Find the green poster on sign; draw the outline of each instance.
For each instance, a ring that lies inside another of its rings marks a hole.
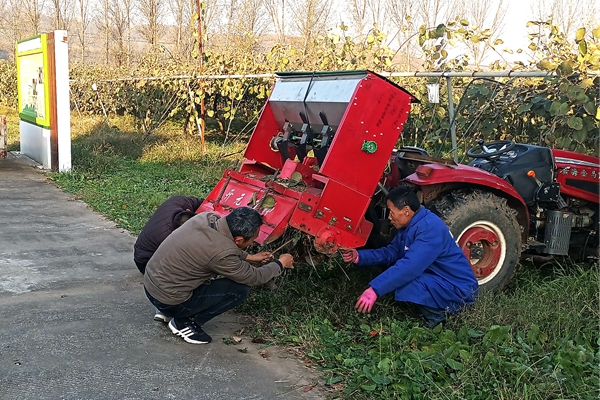
[[[32,38],[21,41],[17,43],[17,63],[18,85],[18,100],[19,114],[21,119],[49,129],[50,124],[49,111],[49,87],[47,78],[48,64],[48,55],[46,33]]]

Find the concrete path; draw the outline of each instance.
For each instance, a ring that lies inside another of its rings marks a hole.
[[[0,400],[51,399],[324,399],[320,384],[310,390],[319,381],[314,372],[276,347],[263,348],[246,338],[239,345],[227,345],[222,341],[249,322],[234,314],[226,314],[206,324],[206,330],[214,339],[209,345],[191,345],[174,336],[165,325],[152,320],[154,310],[144,295],[141,276],[131,260],[134,237],[47,181],[45,175],[28,158],[10,153],[7,159],[0,159],[0,322]],[[246,353],[237,350],[248,348]]]

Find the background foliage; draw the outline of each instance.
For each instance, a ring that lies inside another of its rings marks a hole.
[[[0,105],[6,106],[10,108],[17,108],[17,82],[16,69],[15,64],[4,61],[0,61]]]
[[[71,69],[71,99],[73,109],[80,114],[133,115],[136,129],[149,135],[168,120],[179,122],[184,134],[197,134],[201,115],[200,103],[204,100],[205,118],[214,118],[222,133],[229,133],[235,118],[248,122],[243,133],[248,133],[273,85],[274,78],[232,78],[227,76],[238,75],[271,74],[275,71],[370,69],[383,72],[393,72],[400,66],[394,62],[395,53],[384,45],[385,35],[374,27],[363,40],[356,40],[344,34],[347,28],[342,25],[341,35],[333,34],[312,38],[312,46],[306,47],[274,45],[267,53],[257,50],[257,40],[249,37],[244,48],[221,52],[207,51],[203,55],[202,70],[204,75],[222,75],[223,79],[197,79],[198,65],[175,60],[165,61],[164,54],[151,53],[136,66],[109,67],[81,65]],[[453,94],[458,111],[455,123],[462,153],[478,139],[510,139],[597,155],[600,127],[600,27],[590,31],[580,28],[572,42],[551,22],[531,22],[538,31],[530,36],[530,48],[536,50],[539,59],[524,67],[544,70],[550,73],[547,78],[457,78],[453,79]],[[446,157],[451,151],[445,141],[450,123],[445,106],[447,95],[442,84],[440,105],[426,102],[425,83],[440,82],[431,78],[392,78],[424,102],[414,107],[402,137],[403,143],[424,147]],[[451,58],[452,47],[467,42],[480,42],[488,40],[492,33],[469,26],[468,20],[457,19],[430,29],[421,26],[418,39],[424,54],[423,65],[426,69],[441,71],[462,71],[468,67],[468,58],[462,55]],[[0,63],[0,102],[12,106],[16,105],[15,73],[10,64]],[[510,66],[499,61],[492,64],[493,69],[503,70]]]

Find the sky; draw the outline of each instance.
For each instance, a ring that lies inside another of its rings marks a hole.
[[[508,8],[505,20],[505,25],[501,37],[504,41],[505,47],[510,48],[516,51],[519,48],[525,49],[529,45],[529,41],[527,38],[527,30],[526,23],[530,20],[532,15],[531,6],[531,0],[508,0]],[[520,57],[515,54],[513,60],[521,58],[523,61],[526,57]],[[592,2],[596,0],[588,0]]]

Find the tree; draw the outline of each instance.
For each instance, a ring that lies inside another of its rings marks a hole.
[[[268,26],[268,19],[265,15],[262,5],[262,0],[240,0],[237,6],[232,23],[232,28],[231,32],[238,48],[243,51],[253,51],[257,43],[256,38],[264,35]]]
[[[367,6],[368,0],[352,0],[350,4],[350,15],[351,25],[356,35],[360,37],[365,34],[367,28],[370,24],[368,20]]]
[[[30,36],[38,34],[41,32],[41,18],[45,9],[45,0],[30,0],[26,1],[20,2],[19,1],[18,8],[24,10],[24,15],[27,22],[27,27],[30,28],[25,30],[25,36]],[[17,6],[16,2],[11,2],[13,6],[13,10]]]
[[[160,0],[139,0],[138,7],[138,11],[141,18],[141,25],[140,32],[144,38],[150,45],[153,49],[158,46],[160,37],[164,32],[163,22],[166,11],[164,2]]]
[[[240,5],[237,21],[239,21],[236,27],[236,31],[238,34],[244,32],[252,33],[255,36],[259,37],[265,34],[268,27],[268,19],[265,15],[263,7],[263,0],[243,0]]]
[[[205,36],[204,40],[206,41],[222,24],[218,22],[220,15],[220,9],[222,8],[218,0],[199,0],[202,9],[199,14],[201,19],[202,26],[202,30]],[[194,25],[193,31],[197,30],[196,29],[196,20],[194,20],[192,25]],[[193,6],[194,14],[198,12],[195,6]]]
[[[597,1],[581,0],[534,0],[531,7],[534,20],[543,21],[552,20],[552,23],[557,26],[568,36],[573,36],[578,28],[582,27],[592,29],[597,25],[600,12],[600,5]]]
[[[472,61],[477,69],[491,48],[490,44],[497,40],[502,33],[508,5],[504,0],[477,0],[466,5],[464,4],[457,6],[458,15],[467,19],[471,26],[483,34],[480,36],[476,36],[475,40],[471,39],[464,42],[470,51],[473,58]],[[485,35],[486,40],[477,40]]]
[[[26,37],[25,32],[22,27],[26,24],[27,19],[21,1],[17,0],[6,0],[1,3],[0,13],[0,31],[3,38],[7,41],[6,46],[13,49],[13,60],[15,57],[16,48],[13,44]]]
[[[76,33],[81,49],[81,62],[84,63],[85,61],[86,50],[87,46],[86,35],[92,20],[89,11],[89,7],[90,5],[89,0],[77,0],[77,16],[78,22],[75,29]]]
[[[385,32],[390,24],[388,13],[388,3],[397,3],[392,0],[352,0],[350,7],[351,22],[359,39],[363,41],[368,45],[374,36],[382,34],[384,38],[388,35]]]
[[[600,5],[591,2],[587,2],[579,0],[566,1],[560,0],[537,0],[532,6],[533,20],[528,22],[529,33],[528,35],[532,43],[527,47],[531,50],[531,54],[532,59],[538,59],[547,47],[551,47],[545,41],[546,31],[550,25],[553,37],[561,37],[565,42],[570,38],[575,37],[575,31],[579,28],[586,28],[590,31],[595,28],[598,23],[597,15],[600,15]],[[549,43],[556,45],[557,40]]]
[[[225,26],[226,26],[224,49],[227,49],[230,44],[230,40],[232,40],[233,33],[235,24],[234,17],[236,13],[236,8],[237,10],[240,0],[229,0],[225,7],[227,11],[225,16],[226,20]]]
[[[127,20],[127,13],[125,10],[125,3],[121,0],[111,0],[109,4],[109,21],[111,38],[116,45],[116,62],[119,67],[127,61],[127,55],[128,51],[127,44],[127,37],[126,37],[128,29]]]
[[[257,42],[256,38],[265,34],[267,30],[269,17],[263,8],[263,0],[229,0],[225,8],[227,11],[225,17],[225,40],[223,44],[225,51],[236,50],[243,51],[252,51],[255,47]]]
[[[458,0],[408,0],[413,3],[412,6],[415,12],[415,19],[417,24],[425,25],[428,28],[433,27],[446,22],[454,17],[456,13]]]
[[[299,36],[302,43],[302,48],[305,56],[310,58],[306,61],[316,63],[315,55],[311,51],[313,41],[321,34],[325,34],[326,30],[330,27],[329,22],[329,17],[332,7],[332,0],[294,0],[291,4],[291,11],[294,31]]]
[[[278,42],[281,44],[286,44],[286,26],[285,22],[286,18],[286,0],[265,0],[263,3],[271,21],[273,31],[277,37]]]
[[[367,0],[367,7],[369,18],[371,22],[371,25],[376,26],[378,30],[383,31],[387,31],[389,23],[388,24],[389,18],[387,12],[388,7],[387,6],[388,0]]]
[[[125,39],[127,44],[126,57],[126,63],[129,65],[132,55],[133,57],[132,50],[132,45],[131,47],[132,42],[131,38],[132,30],[132,15],[134,11],[133,8],[133,0],[121,0],[122,5],[121,9],[123,10],[124,14],[124,22],[126,31],[126,35]]]
[[[108,66],[109,62],[111,29],[110,22],[110,5],[109,0],[101,0],[96,6],[96,26],[99,32],[103,35],[104,45],[105,58],[105,62]]]
[[[190,25],[192,17],[191,4],[190,0],[173,0],[169,2],[169,7],[173,18],[175,22],[175,40],[174,53],[181,57],[188,58],[191,52],[193,43],[190,39],[192,37]]]
[[[131,53],[131,24],[132,0],[103,0],[102,4],[102,8],[99,13],[99,22],[98,29],[104,34],[106,58],[108,64],[109,55],[112,44],[116,45],[114,57],[117,65],[129,64]]]
[[[390,41],[396,40],[399,47],[398,52],[405,56],[405,64],[407,69],[411,69],[413,61],[423,57],[422,48],[416,44],[416,40],[411,40],[418,35],[421,27],[428,29],[434,28],[440,24],[445,23],[456,15],[458,0],[405,0],[403,1],[390,1],[388,4],[387,13],[396,33],[390,36]]]
[[[10,4],[10,0],[0,0],[0,30],[4,31],[6,28],[7,22],[5,22],[11,18],[6,15],[13,11],[9,8]]]
[[[74,13],[73,6],[73,0],[51,0],[51,8],[53,13],[52,18],[52,29],[68,30]]]
[[[413,57],[421,49],[410,40],[418,34],[418,26],[415,21],[416,10],[415,3],[411,1],[389,1],[387,13],[390,19],[390,30],[392,26],[395,31],[395,35],[388,37],[390,41],[396,41],[398,48],[398,53],[402,55],[405,60],[403,64],[407,70],[410,70]]]

